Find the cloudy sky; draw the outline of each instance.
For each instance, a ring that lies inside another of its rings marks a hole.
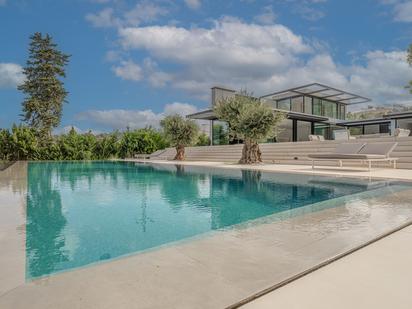
[[[312,82],[320,82],[370,97],[376,105],[399,103],[412,104],[412,96],[403,88],[412,77],[412,69],[406,63],[405,49],[412,41],[412,0],[228,0],[224,1],[208,0],[142,0],[0,0],[0,127],[7,127],[19,120],[22,97],[15,87],[24,80],[21,70],[27,58],[28,37],[35,31],[51,34],[61,49],[72,55],[65,82],[69,95],[61,127],[72,125],[84,130],[90,128],[102,131],[132,127],[156,126],[164,115],[179,112],[184,114],[207,108],[209,104],[210,88],[215,85],[246,89],[258,95]]]

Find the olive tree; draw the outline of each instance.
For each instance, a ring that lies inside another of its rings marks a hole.
[[[259,142],[271,137],[275,137],[278,131],[277,128],[279,123],[285,118],[285,114],[280,112],[275,111],[269,106],[245,92],[233,97],[224,98],[215,105],[214,111],[218,118],[228,123],[232,138],[243,140],[243,145],[242,156],[239,162],[241,164],[252,164],[262,162],[261,153],[259,146]]]
[[[196,140],[198,136],[199,129],[196,123],[192,120],[186,119],[179,115],[170,115],[161,120],[161,125],[163,129],[164,133],[166,137],[170,142],[171,146],[176,147],[176,155],[174,160],[185,160],[185,147],[193,144]]]

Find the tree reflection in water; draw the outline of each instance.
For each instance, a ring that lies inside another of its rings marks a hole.
[[[29,165],[28,170],[27,220],[26,227],[26,260],[28,271],[32,277],[40,276],[54,271],[56,264],[67,261],[67,254],[64,250],[65,243],[65,239],[62,232],[66,224],[66,220],[62,212],[62,205],[59,191],[54,189],[52,178],[57,174],[51,164],[41,165]]]
[[[155,164],[140,164],[121,162],[55,162],[29,164],[27,208],[26,244],[27,252],[27,272],[29,277],[36,277],[61,270],[68,269],[154,247],[268,215],[363,190],[359,187],[338,186],[340,191],[336,191],[337,186],[329,186],[310,183],[310,176],[296,175],[267,174],[259,171],[204,168],[179,165]]]

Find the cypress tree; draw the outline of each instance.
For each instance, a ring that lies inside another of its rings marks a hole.
[[[25,94],[25,98],[22,104],[22,119],[31,127],[37,130],[40,135],[47,137],[51,136],[52,129],[59,126],[62,114],[63,103],[67,102],[65,99],[68,94],[64,87],[64,83],[58,78],[66,78],[65,67],[69,61],[69,55],[65,54],[57,49],[57,45],[52,41],[52,37],[47,33],[44,37],[41,33],[37,32],[30,37],[29,53],[29,57],[23,72],[26,78],[25,82],[17,88]]]

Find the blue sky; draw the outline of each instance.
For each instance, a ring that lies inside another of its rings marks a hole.
[[[83,0],[0,0],[0,104],[2,108],[0,115],[0,127],[9,127],[12,123],[20,121],[22,95],[15,88],[23,79],[21,69],[27,58],[28,37],[35,31],[51,34],[60,49],[72,55],[67,71],[66,88],[70,93],[64,112],[61,128],[73,125],[82,130],[93,129],[100,131],[130,127],[156,126],[163,115],[178,112],[185,114],[208,107],[211,85],[223,85],[237,89],[245,88],[259,95],[289,87],[316,81],[371,97],[376,105],[399,103],[412,105],[412,97],[403,87],[412,76],[412,70],[405,62],[405,50],[412,41],[412,0],[363,0],[353,1],[323,0],[248,0],[230,1],[194,0],[171,1]]]

